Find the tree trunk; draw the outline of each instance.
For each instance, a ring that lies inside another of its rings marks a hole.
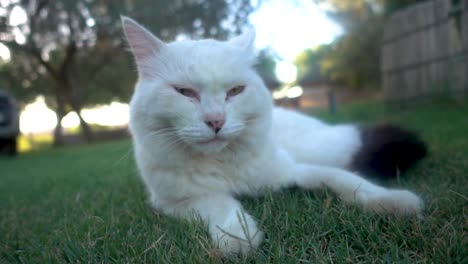
[[[77,94],[76,86],[75,81],[71,78],[69,78],[70,75],[64,70],[63,75],[59,82],[61,85],[61,87],[66,94],[66,98],[71,107],[77,114],[80,121],[81,132],[84,140],[87,142],[93,141],[93,132],[88,124],[83,118],[81,114],[82,106],[80,98]]]
[[[61,119],[62,121],[63,116],[60,116],[57,112],[56,117],[57,115],[57,124],[54,130],[54,133],[53,146],[56,147],[64,145],[63,128],[61,124]]]
[[[82,135],[86,142],[90,142],[93,141],[94,137],[92,130],[89,125],[83,118],[81,114],[81,108],[78,104],[74,103],[73,103],[72,107],[78,116],[80,121],[80,124]]]
[[[57,123],[54,132],[53,146],[58,147],[56,146],[61,146],[64,144],[63,129],[61,122],[63,118],[65,115],[64,103],[62,98],[61,98],[58,94],[56,98],[57,102],[57,110],[56,108]]]
[[[82,131],[83,136],[86,142],[90,142],[94,140],[94,136],[92,130],[89,125],[82,117],[80,111],[76,113],[77,114],[80,120],[80,124]]]

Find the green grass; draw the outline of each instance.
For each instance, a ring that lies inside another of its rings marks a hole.
[[[242,199],[246,209],[256,218],[267,236],[260,249],[250,257],[244,258],[234,256],[224,259],[211,245],[202,224],[178,220],[153,212],[147,204],[145,191],[137,175],[129,141],[48,150],[24,154],[14,159],[0,158],[0,263],[89,263],[104,262],[127,263],[217,263],[223,260],[227,263],[348,263],[468,263],[468,186],[468,105],[455,105],[448,103],[422,106],[406,111],[387,111],[378,103],[356,105],[341,109],[335,117],[323,112],[318,114],[333,122],[391,120],[420,131],[430,147],[430,156],[415,167],[405,177],[387,184],[411,189],[421,194],[427,204],[423,220],[380,216],[363,212],[359,208],[343,206],[333,194],[293,190],[272,194],[268,192],[264,198]]]

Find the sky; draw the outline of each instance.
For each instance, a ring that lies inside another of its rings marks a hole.
[[[298,54],[305,49],[317,46],[321,44],[326,44],[330,43],[338,36],[342,33],[341,27],[328,18],[323,9],[311,0],[269,0],[263,2],[261,6],[258,10],[251,14],[250,21],[256,30],[257,36],[255,45],[259,49],[267,47],[273,48],[281,58],[287,61],[293,61]]]
[[[294,70],[290,64],[300,52],[306,49],[331,42],[342,33],[342,29],[325,15],[325,11],[311,0],[264,0],[261,6],[251,14],[249,20],[256,32],[256,40],[255,45],[258,50],[268,47],[272,48],[279,56],[282,61],[279,65],[286,80],[294,74]],[[46,107],[43,99],[39,98],[36,102],[25,108],[22,114],[20,127],[23,132],[28,133],[51,131],[57,122],[54,113]],[[114,103],[108,106],[94,109],[90,112],[83,111],[83,116],[88,122],[95,123],[111,122],[106,125],[121,125],[127,120],[108,120],[113,116],[125,116],[128,120],[128,106]],[[66,127],[75,127],[79,122],[77,115],[71,112],[61,123]],[[24,22],[26,18],[23,10],[16,10],[15,16],[10,18],[10,24],[16,24]],[[9,50],[4,46],[0,44],[0,58],[9,59]],[[0,5],[5,4],[9,0],[0,0]],[[113,112],[123,113],[120,115],[107,114]],[[21,38],[16,40],[21,43]]]

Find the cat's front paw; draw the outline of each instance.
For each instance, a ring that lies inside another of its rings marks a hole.
[[[217,226],[212,234],[212,238],[215,245],[225,254],[237,254],[246,255],[257,248],[262,242],[264,235],[262,231],[258,229],[255,222],[250,215],[245,214],[239,218],[234,219],[222,227]]]
[[[364,203],[364,207],[375,212],[383,214],[410,215],[421,216],[424,205],[423,201],[415,194],[409,191],[405,190],[386,190],[385,192],[374,195],[368,196]]]

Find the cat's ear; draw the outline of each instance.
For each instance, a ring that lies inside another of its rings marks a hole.
[[[240,35],[229,40],[229,44],[235,47],[237,47],[244,50],[248,52],[253,52],[253,47],[255,39],[255,30],[251,28],[244,30],[244,32]]]
[[[135,58],[136,63],[141,74],[145,74],[144,69],[148,59],[154,58],[155,55],[158,54],[165,45],[165,43],[155,36],[148,30],[129,17],[121,16],[122,27],[124,31],[127,41]]]

